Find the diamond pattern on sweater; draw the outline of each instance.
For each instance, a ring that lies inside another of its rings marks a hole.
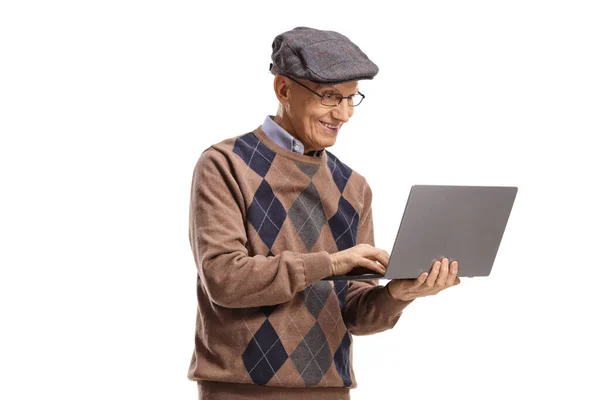
[[[338,206],[338,210],[334,216],[328,221],[329,225],[338,249],[340,251],[347,249],[356,245],[359,218],[358,214],[349,202],[343,197],[343,196],[339,198]]]
[[[262,306],[261,309],[264,313],[266,317],[270,316],[275,310],[280,305],[271,305],[267,306]]]
[[[334,363],[339,375],[342,379],[345,387],[349,387],[352,382],[350,378],[350,337],[347,331],[341,343],[334,356]]]
[[[340,192],[343,193],[345,187],[352,172],[352,170],[344,164],[337,159],[334,155],[327,151],[327,163],[332,175],[334,181]]]
[[[308,177],[312,179],[312,178],[317,171],[318,171],[319,167],[318,165],[314,165],[297,162],[296,164],[300,170],[302,170]]]
[[[271,248],[286,218],[286,212],[281,203],[274,194],[268,182],[264,178],[261,184],[255,194],[252,203],[248,209],[248,213],[247,217],[249,221],[254,227],[267,247]]]
[[[338,209],[328,221],[323,208],[321,195],[312,180],[320,166],[297,162],[297,166],[310,180],[309,184],[300,192],[287,211],[277,197],[278,187],[272,188],[266,178],[268,172],[284,175],[273,164],[276,154],[259,141],[252,132],[237,138],[233,149],[250,168],[263,178],[247,211],[247,218],[269,250],[268,256],[273,256],[271,249],[285,221],[288,217],[309,253],[320,237],[324,224],[328,223],[337,247],[340,251],[356,245],[359,220],[357,210],[342,196],[353,171],[327,151],[327,164],[333,180],[341,195],[338,202]],[[338,326],[342,317],[334,317],[328,308],[321,325],[318,320],[329,297],[335,295],[341,311],[344,307],[348,290],[348,281],[318,281],[301,292],[305,307],[316,320],[310,331],[302,330],[302,339],[289,356],[282,344],[280,335],[285,335],[286,327],[279,335],[268,320],[277,309],[278,305],[259,307],[267,318],[260,329],[254,334],[243,355],[244,364],[252,380],[258,384],[267,384],[290,357],[306,387],[315,386],[322,380],[332,363],[345,386],[351,386],[349,365],[350,339],[347,330],[333,357],[332,352],[336,343],[329,343],[327,335],[322,330],[325,325]],[[291,326],[299,327],[291,315]],[[341,336],[333,336],[338,341]]]
[[[322,227],[327,221],[321,202],[320,197],[312,180],[309,185],[299,194],[297,198],[288,211],[289,217],[293,224],[307,251],[310,251],[320,236]]]
[[[299,373],[307,387],[314,386],[319,383],[331,365],[332,357],[326,337],[318,323],[317,322],[305,337],[304,339],[292,354],[291,358]]]
[[[275,374],[281,367],[287,359],[288,355],[280,341],[278,335],[267,318],[262,326],[253,336],[242,356],[244,364],[250,375],[254,383],[265,385]]]
[[[328,221],[338,249],[340,251],[347,249],[356,245],[358,226],[358,215],[356,211],[353,207],[342,195],[339,200],[338,205],[338,210],[334,216]],[[340,192],[343,193],[347,183],[353,171],[340,161],[334,155],[327,151],[327,163],[334,181]]]
[[[302,295],[305,304],[310,313],[317,319],[328,297],[332,291],[332,287],[330,283],[326,281],[319,281],[309,286],[300,293]]]
[[[336,280],[335,282],[334,280],[334,288],[340,307],[341,310],[343,310],[345,304],[346,298],[348,291],[348,283],[349,282],[345,281]]]
[[[276,154],[266,146],[257,138],[253,132],[251,132],[239,137],[235,142],[233,152],[239,155],[251,169],[264,178],[268,171]]]

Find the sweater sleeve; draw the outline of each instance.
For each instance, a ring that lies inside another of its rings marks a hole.
[[[269,257],[261,255],[250,256],[246,247],[245,209],[243,196],[227,156],[212,146],[202,153],[194,169],[192,180],[190,206],[189,239],[199,276],[211,301],[223,307],[233,308],[254,307],[284,303],[292,299],[294,295],[316,281],[333,274],[332,262],[328,253],[324,251],[306,254],[289,251],[284,251],[277,255]]]
[[[343,315],[347,328],[353,335],[368,335],[384,331],[393,328],[399,319],[404,308],[414,300],[403,301],[392,298],[386,287],[379,285],[379,279],[373,280],[350,280]],[[374,241],[373,215],[371,206],[372,196],[371,188],[365,180],[363,203],[356,244],[365,243],[375,246]]]

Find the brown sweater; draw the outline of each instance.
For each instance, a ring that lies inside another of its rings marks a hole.
[[[231,393],[248,388],[254,391],[267,390],[273,398],[297,392],[300,387],[313,394],[345,393],[356,385],[352,362],[352,335],[369,335],[392,328],[409,302],[394,300],[378,280],[360,281],[321,281],[332,274],[331,254],[365,242],[374,245],[374,236],[371,204],[372,192],[364,177],[351,169],[327,150],[316,158],[279,147],[258,127],[252,132],[227,139],[203,151],[194,169],[191,191],[189,237],[197,269],[197,295],[198,301],[194,350],[187,378],[205,385],[220,386],[225,393],[229,384]]]

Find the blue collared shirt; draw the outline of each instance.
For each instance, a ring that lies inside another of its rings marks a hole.
[[[267,115],[262,125],[262,129],[267,136],[277,144],[282,147],[300,154],[304,154],[304,145],[297,139],[290,134],[273,120],[274,116]],[[313,151],[306,154],[315,157],[320,157],[324,149]]]

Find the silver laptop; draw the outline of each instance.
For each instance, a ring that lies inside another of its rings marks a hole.
[[[415,279],[423,272],[429,272],[434,262],[446,256],[450,262],[456,259],[459,263],[458,277],[489,276],[493,265],[518,191],[517,187],[415,185],[411,189],[387,268],[385,274],[377,274],[364,267],[356,267],[346,275],[329,277],[324,280],[397,279]]]

